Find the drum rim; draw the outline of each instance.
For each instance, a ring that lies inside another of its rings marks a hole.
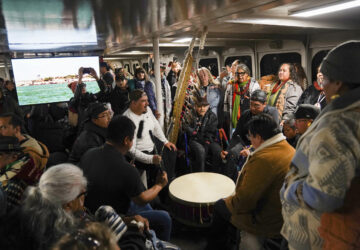
[[[175,196],[170,192],[169,191],[169,196],[172,200],[184,205],[188,205],[192,206],[199,205],[201,208],[201,205],[211,205],[215,204],[216,201],[212,202],[196,202],[198,203],[183,200],[178,198]]]

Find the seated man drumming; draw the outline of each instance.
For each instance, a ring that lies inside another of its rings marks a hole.
[[[163,132],[159,123],[149,108],[148,98],[145,92],[139,89],[135,89],[129,94],[130,102],[130,107],[122,114],[132,120],[136,127],[135,132],[134,142],[129,152],[132,157],[135,161],[135,165],[142,176],[143,183],[146,185],[151,186],[155,181],[156,176],[159,169],[156,165],[160,165],[162,162],[162,156],[167,157],[168,157],[167,161],[163,161],[165,168],[169,175],[170,180],[175,177],[175,162],[170,160],[175,160],[175,155],[168,158],[169,154],[175,154],[176,146],[167,140]],[[155,137],[163,143],[164,147],[164,152],[159,151],[157,155],[155,152]],[[147,183],[147,179],[144,171],[148,171],[150,183]]]
[[[280,232],[283,222],[279,192],[281,188],[284,178],[289,168],[291,160],[295,152],[294,148],[288,144],[283,134],[281,133],[277,123],[268,114],[261,114],[253,116],[247,125],[249,138],[255,150],[248,157],[238,177],[236,187],[235,194],[231,196],[216,202],[214,206],[214,212],[212,228],[208,243],[208,249],[226,249],[226,241],[228,236],[227,229],[235,227],[241,231],[241,238],[240,249],[261,249],[264,242],[267,238],[280,237]]]
[[[167,175],[165,171],[158,174],[155,185],[146,190],[135,167],[127,162],[124,156],[132,146],[133,142],[135,127],[134,123],[128,118],[123,116],[115,116],[111,121],[108,127],[108,132],[106,141],[104,145],[99,147],[88,150],[81,159],[80,166],[83,170],[89,184],[88,195],[85,201],[85,205],[93,214],[98,207],[105,204],[111,206],[120,214],[127,214],[131,215],[138,214],[148,219],[151,226],[156,232],[160,239],[168,241],[170,237],[171,229],[171,218],[167,212],[158,210],[152,210],[148,203],[157,197],[158,193],[168,184]]]
[[[241,116],[237,123],[236,129],[235,130],[230,141],[230,144],[227,149],[221,152],[220,156],[225,163],[223,173],[235,181],[237,177],[237,168],[236,166],[239,160],[240,154],[244,148],[246,146],[251,144],[247,136],[248,131],[246,125],[249,120],[254,116],[263,113],[271,115],[275,122],[279,125],[279,118],[278,111],[273,107],[266,105],[267,96],[265,92],[261,90],[255,90],[252,94],[250,98],[250,109],[246,110]],[[246,156],[249,152],[245,152],[242,155]]]

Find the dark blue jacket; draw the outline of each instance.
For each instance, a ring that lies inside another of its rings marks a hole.
[[[153,112],[154,113],[157,109],[157,107],[155,95],[153,88],[153,83],[150,81],[145,81],[145,83],[144,87],[142,86],[141,81],[136,78],[128,81],[129,92],[131,92],[135,89],[140,89],[146,92],[148,98],[149,104],[149,106]]]

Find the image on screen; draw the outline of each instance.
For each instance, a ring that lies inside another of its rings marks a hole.
[[[99,59],[96,55],[90,57],[73,57],[51,58],[18,59],[12,59],[12,66],[19,103],[19,105],[28,105],[48,103],[63,102],[69,101],[74,95],[68,85],[68,84],[78,80],[78,71],[80,67],[93,67],[99,77]],[[86,89],[88,92],[95,93],[99,91],[98,85],[95,79],[86,73],[81,80],[86,84]]]
[[[67,49],[72,50],[77,47],[81,46],[82,48],[94,46],[98,45],[95,21],[92,10],[91,1],[78,1],[76,11],[71,15],[67,15],[67,6],[63,0],[54,0],[50,1],[46,0],[18,1],[10,0],[3,0],[1,6],[3,10],[7,33],[7,38],[10,50],[31,51],[38,50],[42,51],[47,50],[55,50],[66,51]]]

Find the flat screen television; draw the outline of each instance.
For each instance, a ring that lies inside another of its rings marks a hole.
[[[78,71],[80,67],[91,67],[99,74],[99,60],[98,56],[91,56],[87,57],[70,57],[48,58],[18,59],[12,59],[12,66],[19,103],[19,105],[28,105],[50,103],[70,101],[68,100],[74,95],[68,85],[70,83],[78,80]],[[99,90],[96,80],[89,75],[85,74],[82,80],[86,85],[87,92],[97,93]]]
[[[84,48],[91,50],[97,48],[98,42],[95,21],[92,6],[92,1],[72,1],[54,0],[50,1],[46,0],[19,1],[11,0],[3,0],[1,5],[2,9],[3,18],[6,24],[7,40],[9,47],[11,51],[56,51],[69,51],[84,50]],[[69,7],[74,6],[72,10]]]

